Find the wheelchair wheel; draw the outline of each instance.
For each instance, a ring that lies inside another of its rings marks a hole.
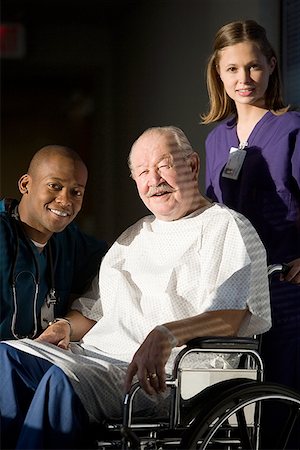
[[[221,393],[220,382],[218,387],[212,386],[212,395],[205,398],[203,402],[199,401],[199,407],[198,412],[194,419],[183,433],[181,443],[181,449],[225,449],[229,450],[262,449],[285,449],[291,432],[297,425],[300,415],[300,395],[284,386],[268,383],[261,383],[254,381],[239,380],[233,380]],[[269,447],[268,436],[265,442],[261,442],[266,426],[263,419],[271,410],[278,423],[272,427],[271,433],[274,443]],[[214,390],[218,394],[214,396]]]

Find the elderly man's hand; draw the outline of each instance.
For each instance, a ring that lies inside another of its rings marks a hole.
[[[70,326],[68,322],[64,320],[60,320],[50,325],[48,328],[45,329],[45,330],[40,336],[35,339],[38,341],[42,341],[54,344],[63,349],[68,349],[70,341]]]
[[[165,380],[166,380],[165,365],[171,353],[172,347],[167,336],[157,329],[153,329],[146,338],[145,340],[135,354],[128,368],[125,381],[125,391],[128,392],[131,386],[133,378],[136,374],[141,386],[150,396],[151,395],[165,391],[166,387]]]

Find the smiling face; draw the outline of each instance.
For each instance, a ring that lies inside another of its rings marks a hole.
[[[87,180],[87,170],[83,162],[57,153],[53,153],[47,158],[42,159],[30,174],[23,175],[19,181],[19,187],[20,191],[23,195],[19,207],[20,218],[24,225],[27,233],[30,238],[42,243],[46,242],[54,232],[59,232],[72,222],[82,207],[83,197]]]
[[[197,154],[193,152],[188,156],[184,155],[171,133],[160,133],[156,131],[152,131],[144,134],[137,140],[132,149],[130,160],[132,171],[132,176],[136,183],[140,197],[148,209],[160,220],[170,221],[178,219],[185,216],[195,210],[199,197],[198,185],[199,159]]]
[[[243,105],[252,105],[260,107],[265,107],[265,93],[267,89],[270,75],[274,69],[277,60],[273,57],[269,63],[265,57],[254,42],[243,42],[230,46],[226,47],[219,51],[219,59],[217,69],[227,94],[235,102],[237,109]]]

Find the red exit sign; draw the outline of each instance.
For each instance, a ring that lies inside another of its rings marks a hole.
[[[25,30],[23,25],[19,23],[9,23],[5,24],[3,22],[0,26],[0,54],[1,58],[24,58],[26,50],[25,35]]]

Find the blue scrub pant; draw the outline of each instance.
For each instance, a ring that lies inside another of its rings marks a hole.
[[[1,428],[1,449],[67,449],[88,448],[87,443],[83,441],[84,431],[88,430],[89,425],[88,416],[73,388],[68,378],[61,369],[49,362],[16,349],[4,343],[0,343],[0,363],[1,371],[0,394]]]

